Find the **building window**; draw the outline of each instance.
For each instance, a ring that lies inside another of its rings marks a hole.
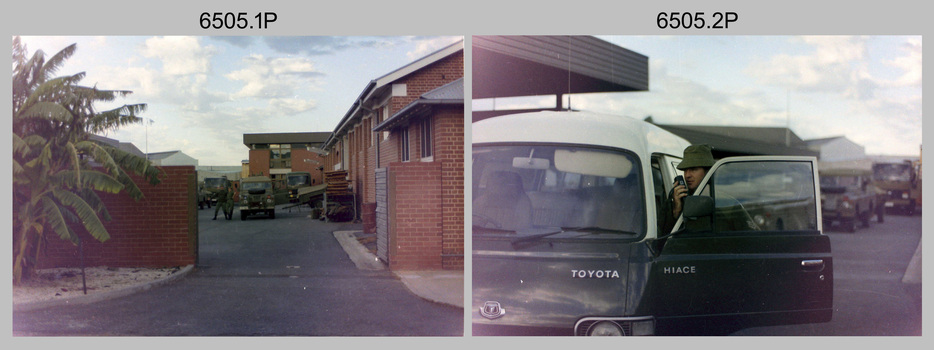
[[[401,146],[401,160],[404,162],[409,160],[409,148],[410,150],[409,141],[409,132],[408,127],[403,127],[401,130],[400,140]]]
[[[430,158],[425,160],[430,160],[433,154],[432,149],[432,135],[431,118],[429,117],[423,119],[420,123],[420,138],[421,158]]]
[[[270,168],[291,168],[291,144],[269,144],[270,154]]]

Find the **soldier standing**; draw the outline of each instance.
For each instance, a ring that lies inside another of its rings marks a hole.
[[[228,182],[226,199],[227,198],[225,204],[225,218],[230,221],[232,218],[233,209],[235,201],[234,202],[235,192]]]
[[[228,199],[230,191],[229,188],[229,183],[227,183],[216,195],[217,200],[217,204],[216,204],[214,216],[212,220],[216,220],[218,211],[222,209],[225,216],[229,221],[227,206],[229,201]]]

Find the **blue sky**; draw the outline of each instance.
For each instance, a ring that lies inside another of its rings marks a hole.
[[[58,73],[63,76],[86,71],[82,84],[107,89],[132,90],[133,94],[116,101],[116,105],[146,103],[149,109],[140,116],[151,122],[125,127],[103,136],[134,144],[144,152],[181,151],[199,160],[199,165],[238,165],[249,156],[242,142],[243,133],[332,131],[370,80],[377,78],[463,38],[454,36],[396,37],[305,36],[268,37],[237,36],[221,37],[159,36],[103,36],[99,37],[23,36],[23,41],[31,54],[39,49],[51,56],[73,42],[77,44],[76,52]]]
[[[747,126],[790,126],[795,133],[805,140],[828,137],[843,136],[865,147],[866,154],[907,155],[917,157],[922,140],[921,122],[922,80],[922,41],[920,36],[598,36],[602,39],[647,56],[649,60],[649,91],[605,94],[584,94],[571,96],[571,108],[641,118],[651,115],[657,123]],[[554,104],[553,97],[515,101],[496,101],[498,110],[507,106],[545,106]],[[489,101],[472,105],[478,109],[489,109]]]

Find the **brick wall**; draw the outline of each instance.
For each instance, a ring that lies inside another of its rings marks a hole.
[[[160,184],[153,186],[141,178],[132,176],[145,197],[136,202],[126,194],[99,194],[111,216],[111,221],[104,223],[111,237],[108,241],[102,243],[90,236],[81,225],[72,226],[73,230],[83,239],[85,266],[136,267],[154,267],[183,266],[195,264],[197,255],[197,209],[195,199],[196,173],[194,166],[169,166],[161,168],[165,172]],[[80,267],[79,248],[70,242],[53,237],[47,246],[46,252],[40,259],[39,268],[64,267]]]
[[[247,174],[251,176],[258,175],[262,175],[269,176],[270,160],[270,150],[266,149],[261,149],[257,150],[249,150],[249,174]]]
[[[464,119],[463,106],[451,106],[436,109],[434,116],[433,134],[434,150],[434,161],[441,163],[442,189],[442,243],[443,269],[464,269],[464,198],[465,194],[464,155]]]
[[[442,269],[442,224],[441,163],[426,163],[410,162],[408,163],[390,163],[388,172],[390,206],[393,216],[390,220],[390,249],[389,267],[394,270],[423,269]]]
[[[422,95],[441,86],[461,78],[464,76],[464,58],[462,50],[423,68],[393,83],[402,83],[406,84],[406,96],[396,96],[391,99],[391,114],[397,112]]]

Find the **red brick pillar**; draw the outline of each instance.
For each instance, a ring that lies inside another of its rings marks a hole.
[[[389,204],[393,209],[389,221],[390,230],[389,265],[392,270],[442,270],[442,232],[443,202],[441,164],[432,162],[413,162],[411,163],[391,163],[388,170],[389,192]]]

